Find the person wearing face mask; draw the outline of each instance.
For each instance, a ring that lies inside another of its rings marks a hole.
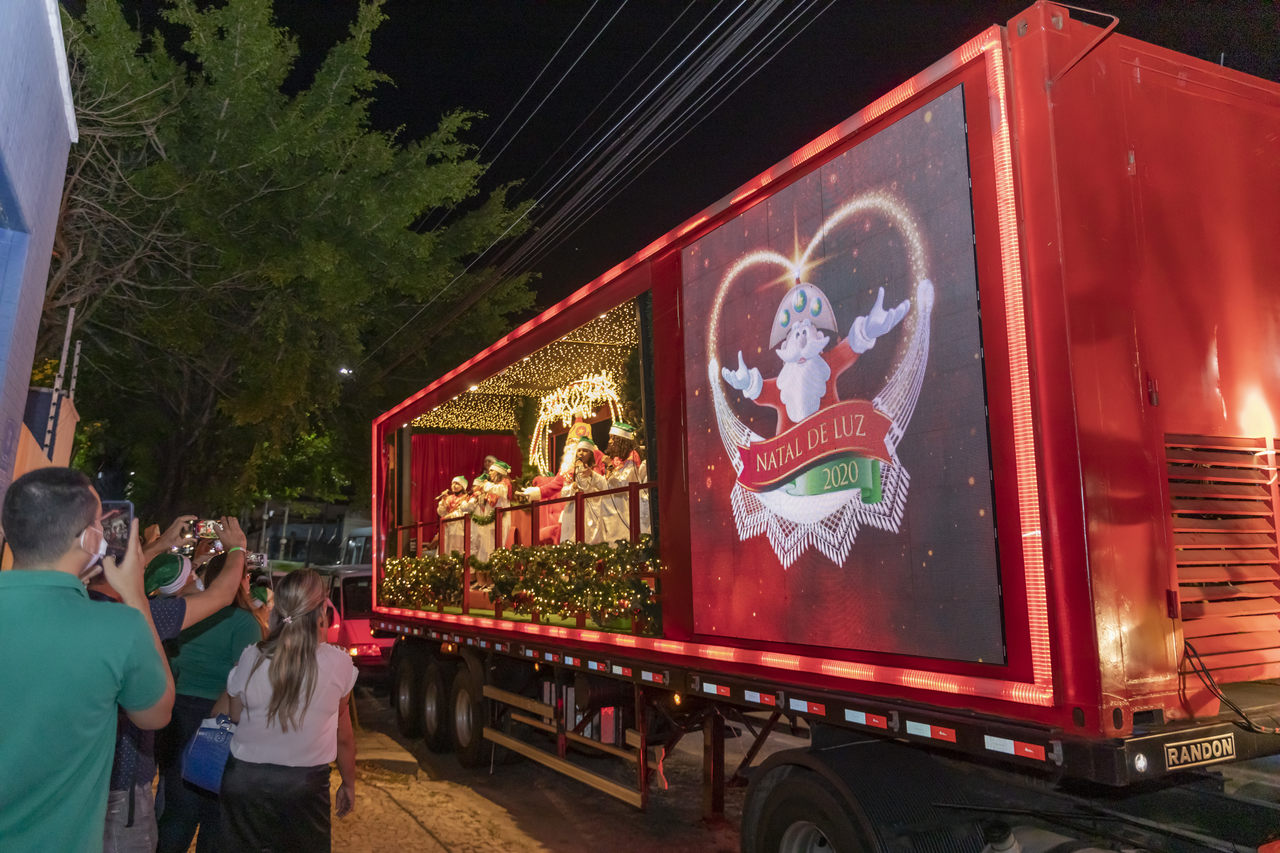
[[[244,574],[246,537],[234,518],[224,518],[220,535],[226,550],[209,561],[203,576],[209,589],[231,585],[233,600],[205,619],[183,630],[178,639],[168,644],[176,685],[173,721],[157,736],[156,751],[161,780],[156,799],[158,851],[187,851],[194,836],[198,853],[215,850],[219,810],[217,797],[181,779],[181,753],[225,687],[226,677],[245,647],[261,640],[264,632],[250,604]],[[188,609],[205,596],[192,581],[185,584],[181,593]]]
[[[153,622],[161,641],[175,640],[181,631],[213,615],[235,599],[243,575],[244,553],[236,552],[228,559],[238,567],[225,572],[205,590],[195,577],[190,559],[171,550],[183,542],[185,527],[196,518],[190,515],[177,518],[164,533],[154,538],[143,549],[144,557],[148,557],[143,579]],[[115,754],[111,775],[103,848],[104,853],[128,853],[132,851],[154,851],[157,843],[157,828],[151,785],[156,772],[154,732],[141,730],[121,714],[117,731]],[[121,599],[99,575],[89,582],[89,594],[94,600],[117,601]],[[223,518],[223,528],[239,524],[235,518]],[[189,587],[195,588],[190,595],[178,595]]]
[[[100,522],[101,504],[87,477],[71,469],[51,467],[27,473],[8,486],[0,518],[14,561],[14,570],[0,572],[0,644],[9,652],[0,657],[0,680],[6,697],[0,708],[0,850],[101,851],[118,706],[133,724],[144,730],[158,729],[169,721],[175,690],[151,617],[144,586],[144,562],[134,521],[125,555],[119,564],[107,556]],[[79,576],[100,560],[107,581],[126,607],[91,601]]]

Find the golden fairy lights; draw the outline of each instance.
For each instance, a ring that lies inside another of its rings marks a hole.
[[[517,407],[520,399],[514,395],[465,393],[452,401],[411,421],[413,426],[441,430],[513,431],[518,428]]]
[[[488,431],[517,431],[521,403],[528,398],[540,399],[589,376],[606,375],[616,384],[620,381],[640,337],[635,304],[633,299],[600,316],[448,401],[413,419],[413,426],[422,429]]]
[[[551,430],[554,424],[559,423],[567,427],[573,424],[575,418],[589,419],[603,405],[608,405],[611,419],[617,420],[620,401],[617,384],[609,374],[603,372],[588,376],[557,389],[542,398],[529,454],[530,460],[544,474],[553,473],[553,464],[550,457],[551,449]]]

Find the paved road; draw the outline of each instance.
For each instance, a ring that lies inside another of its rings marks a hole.
[[[357,688],[361,777],[356,814],[334,824],[334,850],[340,853],[385,853],[390,850],[454,853],[490,851],[562,851],[573,853],[611,849],[623,853],[659,851],[678,853],[735,853],[739,846],[737,828],[745,789],[731,787],[726,793],[726,822],[710,826],[701,819],[700,737],[693,737],[663,764],[668,789],[654,788],[648,813],[640,812],[590,788],[529,761],[465,771],[452,755],[437,755],[427,750],[421,741],[407,741],[396,732],[385,691]],[[1280,756],[1225,768],[1227,789],[1260,799],[1280,802]],[[749,737],[726,740],[726,768],[731,773],[750,741]],[[774,735],[769,750],[804,743],[784,735]],[[596,760],[591,767],[604,774],[619,761]]]
[[[646,814],[528,760],[471,771],[462,769],[453,756],[430,753],[420,741],[408,741],[397,734],[384,692],[360,686],[357,690],[361,776],[356,814],[334,824],[334,849],[340,853],[384,853],[388,850],[460,851],[599,851],[608,847],[619,851],[669,851],[695,853],[735,853],[739,845],[736,827],[745,790],[731,787],[726,795],[726,822],[710,826],[700,818],[700,739],[693,738],[663,764],[668,790],[654,789]],[[727,740],[726,765],[732,771],[750,738]],[[601,773],[620,763],[613,759],[584,759]]]

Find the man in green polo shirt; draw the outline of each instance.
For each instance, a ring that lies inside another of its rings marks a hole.
[[[126,606],[91,601],[79,576],[97,564],[104,550],[99,499],[85,475],[65,468],[44,468],[15,479],[6,493],[0,521],[14,558],[14,570],[0,572],[0,683],[5,693],[0,705],[0,849],[9,853],[36,851],[101,851],[118,705],[140,729],[159,729],[169,720],[174,694],[173,683],[153,626],[143,582],[143,567],[135,520],[126,557],[118,565],[109,558],[102,559],[103,572]]]

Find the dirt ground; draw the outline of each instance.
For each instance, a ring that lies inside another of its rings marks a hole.
[[[726,793],[726,821],[712,825],[701,820],[701,740],[692,738],[663,764],[668,790],[652,789],[649,810],[644,813],[528,760],[472,770],[463,770],[453,756],[432,754],[420,741],[406,741],[396,732],[384,692],[361,687],[357,688],[361,779],[357,791],[357,809],[349,818],[333,821],[334,850],[343,853],[384,853],[389,850],[465,853],[488,851],[598,851],[609,847],[621,851],[673,851],[677,853],[735,853],[739,848],[737,828],[745,788],[730,788]],[[743,737],[726,742],[726,770],[730,773],[751,738]],[[599,759],[592,768],[603,773],[618,762]]]

